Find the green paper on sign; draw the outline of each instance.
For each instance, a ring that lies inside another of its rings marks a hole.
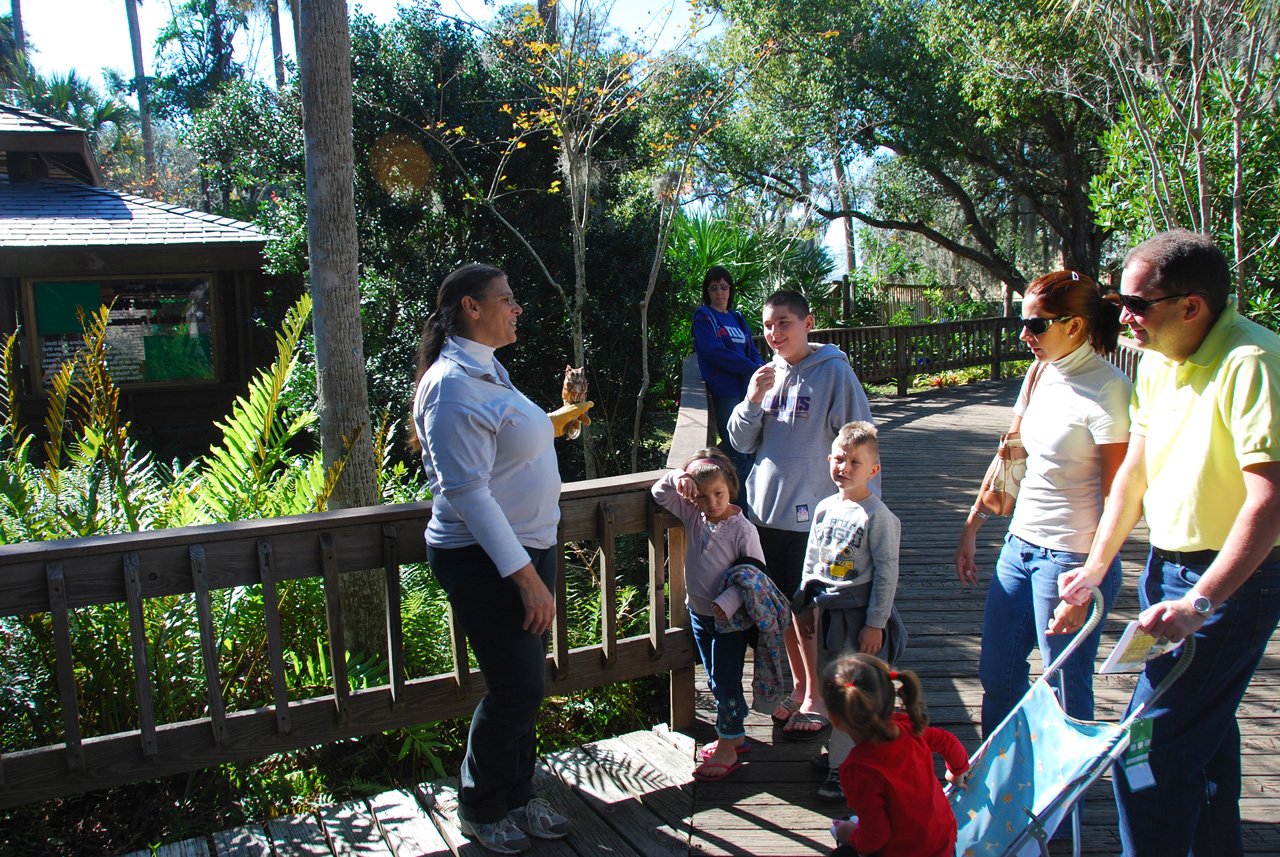
[[[77,307],[82,307],[86,315],[91,315],[101,308],[100,288],[98,282],[80,281],[35,283],[33,287],[36,306],[38,334],[42,336],[61,335],[80,335],[85,331],[78,318]]]

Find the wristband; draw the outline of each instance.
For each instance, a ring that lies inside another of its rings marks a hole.
[[[983,511],[978,507],[974,505],[970,511],[982,520],[988,520],[991,516],[987,513]]]

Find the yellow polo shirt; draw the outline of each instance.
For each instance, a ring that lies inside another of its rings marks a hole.
[[[1154,351],[1143,356],[1138,369],[1132,404],[1132,432],[1144,436],[1148,482],[1144,508],[1152,545],[1173,551],[1221,550],[1245,498],[1242,467],[1280,460],[1280,336],[1239,315],[1232,297],[1197,352],[1181,365]]]

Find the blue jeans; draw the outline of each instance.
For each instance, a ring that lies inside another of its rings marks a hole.
[[[746,631],[722,633],[715,631],[715,617],[690,612],[690,621],[696,645],[708,676],[710,688],[717,705],[716,731],[719,738],[734,739],[745,735],[744,723],[748,708],[743,691],[743,677],[745,653],[747,646]]]
[[[984,693],[982,705],[982,729],[984,737],[990,734],[1028,691],[1030,670],[1028,659],[1033,647],[1038,645],[1045,668],[1070,644],[1074,634],[1048,634],[1046,630],[1058,601],[1058,577],[1082,565],[1087,554],[1041,548],[1008,533],[987,595],[979,668]],[[1065,689],[1067,714],[1078,719],[1091,720],[1094,712],[1093,670],[1102,630],[1101,623],[1062,668],[1054,682]],[[1120,560],[1116,558],[1100,586],[1107,612],[1112,608],[1121,583]]]
[[[755,453],[742,453],[735,449],[730,441],[727,426],[734,407],[742,401],[741,397],[721,396],[713,398],[713,408],[717,432],[719,439],[717,446],[727,456],[734,467],[738,477],[740,487],[738,495],[734,499],[735,504],[746,509],[746,480],[754,465]]]
[[[1239,809],[1241,786],[1240,735],[1235,713],[1280,618],[1280,562],[1262,565],[1195,633],[1196,649],[1191,665],[1149,712],[1153,726],[1150,762],[1156,785],[1131,792],[1122,765],[1112,770],[1119,815],[1123,853],[1129,857],[1174,857],[1243,854]],[[1144,610],[1152,604],[1182,598],[1197,583],[1207,566],[1187,566],[1158,560],[1152,554],[1140,581],[1140,603]],[[1147,698],[1177,661],[1177,653],[1148,663],[1137,684],[1129,710]]]
[[[460,548],[437,548],[427,545],[427,556],[432,570],[447,595],[456,619],[460,622],[488,689],[472,717],[466,753],[460,772],[459,815],[474,823],[495,823],[536,796],[532,786],[536,760],[536,722],[545,696],[547,635],[536,635],[523,629],[525,611],[517,585],[508,578],[502,578],[484,550],[477,545]],[[556,592],[556,551],[529,549],[530,558],[538,574],[551,592]]]

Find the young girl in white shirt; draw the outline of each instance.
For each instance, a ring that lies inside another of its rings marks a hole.
[[[739,489],[738,477],[728,459],[718,448],[704,448],[695,453],[681,470],[668,471],[651,489],[655,501],[683,521],[687,536],[685,557],[686,601],[696,644],[708,676],[710,688],[717,704],[717,741],[701,751],[702,762],[692,776],[701,781],[718,781],[742,766],[739,757],[751,749],[743,727],[748,708],[743,691],[742,680],[747,631],[717,632],[715,618],[726,619],[722,606],[715,603],[728,569],[742,556],[764,562],[757,531],[732,501]]]

